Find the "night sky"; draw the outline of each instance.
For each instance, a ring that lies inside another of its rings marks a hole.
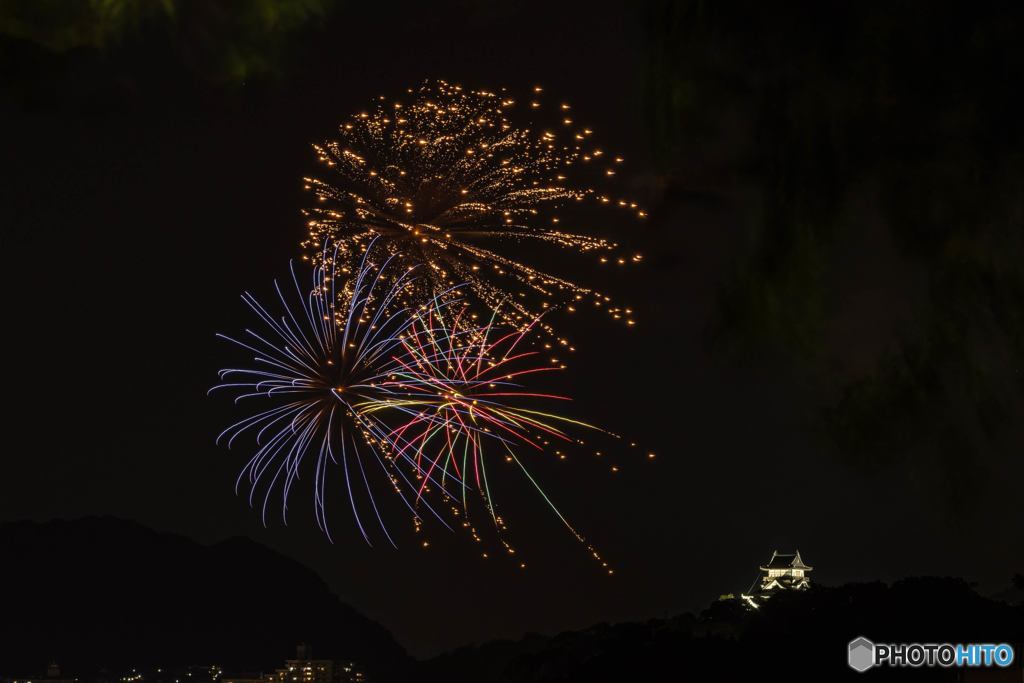
[[[0,488],[0,521],[111,514],[206,542],[246,535],[313,567],[342,599],[384,625],[417,657],[471,642],[698,610],[720,594],[745,589],[772,550],[798,550],[826,584],[921,575],[961,576],[995,591],[1024,567],[1020,409],[1024,344],[1019,67],[1001,11],[893,9],[888,15],[850,8],[825,17],[809,3],[779,17],[741,3],[715,13],[702,3],[594,4],[442,2],[416,10],[323,3],[325,13],[268,38],[252,26],[182,2],[177,23],[149,16],[101,46],[56,44],[3,16],[2,268],[6,398]],[[565,273],[614,292],[638,312],[634,330],[585,314],[563,324],[581,347],[568,368],[575,413],[629,435],[659,453],[655,462],[628,462],[616,476],[591,459],[535,468],[560,506],[618,568],[614,578],[602,574],[527,485],[506,484],[500,494],[530,568],[480,559],[476,549],[437,531],[432,547],[366,548],[338,504],[333,546],[317,531],[302,499],[287,529],[274,516],[268,529],[232,488],[246,451],[217,448],[213,438],[234,414],[228,399],[206,397],[220,367],[236,356],[213,336],[248,324],[241,291],[268,295],[304,234],[302,176],[318,170],[309,144],[329,138],[341,117],[430,78],[523,92],[537,84],[571,103],[608,149],[626,156],[623,185],[649,207],[650,219],[617,227],[616,238],[647,256],[627,274],[602,270],[586,258],[566,258]]]

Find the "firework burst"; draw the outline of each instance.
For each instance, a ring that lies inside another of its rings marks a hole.
[[[493,310],[502,310],[505,322],[523,324],[535,319],[539,310],[592,298],[595,304],[632,325],[631,313],[611,304],[608,296],[524,263],[508,249],[511,242],[538,241],[583,253],[599,253],[601,262],[635,263],[641,256],[614,256],[615,244],[603,238],[565,228],[560,210],[581,203],[620,208],[642,219],[645,215],[636,203],[573,184],[570,177],[588,169],[605,177],[615,175],[622,158],[609,155],[591,143],[591,130],[574,123],[568,103],[557,105],[559,120],[547,130],[517,127],[509,117],[517,101],[501,93],[468,90],[442,81],[409,91],[409,103],[379,100],[372,111],[357,114],[340,126],[338,140],[314,146],[319,159],[331,171],[325,179],[306,178],[306,187],[316,195],[318,205],[305,211],[308,220],[307,257],[316,261],[326,240],[336,241],[344,268],[350,268],[370,240],[380,238],[382,247],[406,264],[424,264],[421,300],[426,300],[457,283],[466,282],[469,296]],[[536,88],[528,110],[540,110],[540,88]]]
[[[330,536],[327,515],[327,487],[331,466],[339,465],[355,523],[366,541],[371,542],[364,519],[373,518],[393,545],[374,493],[383,485],[398,494],[418,522],[422,508],[444,521],[421,495],[423,487],[415,462],[401,455],[401,441],[388,435],[392,429],[383,418],[429,409],[430,403],[422,403],[423,392],[408,384],[387,381],[393,370],[402,368],[403,335],[416,313],[402,303],[413,278],[406,268],[393,275],[393,259],[375,266],[367,253],[351,281],[341,283],[330,266],[315,267],[311,289],[303,289],[292,267],[292,292],[274,282],[283,313],[276,317],[248,292],[242,298],[260,320],[261,330],[247,329],[242,338],[217,335],[254,354],[252,367],[220,370],[221,383],[211,389],[234,391],[236,403],[259,399],[267,406],[230,426],[217,437],[230,447],[244,433],[254,434],[257,450],[238,476],[236,489],[248,484],[250,505],[259,500],[264,524],[272,494],[280,489],[283,515],[286,521],[290,491],[306,470],[312,469],[315,517],[320,528]]]
[[[476,491],[497,530],[506,552],[515,553],[503,534],[507,527],[497,508],[488,479],[488,460],[515,464],[555,514],[603,567],[612,574],[606,562],[556,506],[523,462],[545,455],[565,460],[567,450],[586,445],[576,433],[588,432],[618,439],[614,434],[544,407],[572,400],[566,396],[531,389],[529,382],[537,376],[565,369],[565,365],[530,346],[526,340],[539,318],[517,328],[503,328],[495,323],[498,313],[486,325],[476,325],[468,312],[468,303],[450,301],[417,314],[403,341],[405,352],[390,381],[414,394],[422,393],[419,412],[387,435],[401,444],[400,455],[415,462],[424,485],[439,480],[446,500],[476,541],[481,540],[471,515],[470,492]],[[453,499],[453,491],[460,493],[458,500]]]
[[[328,485],[342,483],[356,526],[369,544],[371,520],[394,546],[377,493],[383,491],[398,497],[420,532],[425,517],[437,518],[448,530],[461,525],[477,541],[483,541],[473,510],[480,501],[506,553],[515,554],[491,492],[488,473],[494,462],[514,463],[566,526],[607,570],[607,564],[553,503],[526,466],[532,458],[546,454],[566,458],[564,449],[585,444],[573,431],[608,433],[544,407],[570,399],[529,388],[529,379],[566,367],[525,342],[538,320],[516,328],[475,323],[457,287],[425,304],[409,304],[417,283],[412,270],[397,267],[393,256],[376,265],[371,243],[352,278],[340,279],[336,270],[322,265],[314,268],[312,286],[303,290],[293,266],[290,284],[274,286],[282,309],[276,316],[248,292],[242,296],[261,324],[240,337],[220,336],[252,354],[251,367],[222,369],[220,383],[212,389],[234,392],[236,403],[261,402],[262,407],[224,430],[217,439],[230,447],[246,433],[255,438],[256,450],[239,474],[235,489],[248,488],[249,504],[260,507],[264,524],[273,494],[280,493],[282,514],[287,522],[289,495],[302,476],[312,475],[315,521],[328,536]],[[336,256],[322,255],[321,263],[338,263]]]

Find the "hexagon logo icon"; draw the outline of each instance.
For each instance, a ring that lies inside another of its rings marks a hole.
[[[849,643],[848,648],[848,663],[851,668],[858,672],[863,672],[871,668],[874,664],[874,643],[863,637],[859,637]]]

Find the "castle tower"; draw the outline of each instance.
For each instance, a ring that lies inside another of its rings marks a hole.
[[[814,568],[805,564],[798,550],[792,554],[784,554],[774,551],[771,558],[767,564],[759,567],[761,571],[759,593],[768,594],[780,589],[801,590],[808,589],[811,583],[807,574]]]

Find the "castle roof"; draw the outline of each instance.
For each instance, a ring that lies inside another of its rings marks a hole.
[[[806,565],[803,561],[798,550],[794,553],[790,554],[779,553],[778,551],[773,551],[773,555],[767,564],[760,567],[761,570],[778,569],[801,569],[809,571],[813,569],[813,567]]]

